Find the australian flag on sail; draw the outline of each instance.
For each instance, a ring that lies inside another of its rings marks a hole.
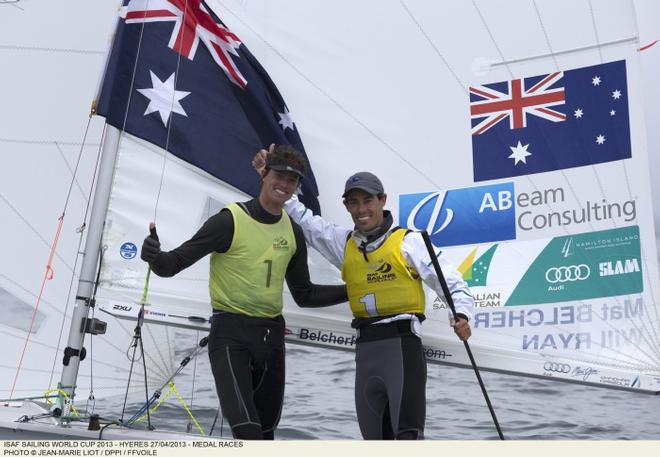
[[[105,117],[109,124],[157,145],[225,182],[252,195],[259,193],[259,179],[251,164],[251,159],[258,150],[272,144],[289,144],[305,154],[301,139],[283,98],[267,73],[238,37],[227,28],[202,0],[131,0],[123,2],[113,46],[107,64],[98,99],[97,112]],[[315,213],[319,213],[318,190],[311,168],[302,184],[301,200]]]
[[[472,140],[474,181],[480,181],[518,176],[620,160],[631,157],[631,146],[625,60],[571,70],[475,87],[470,87],[470,107],[472,122]]]

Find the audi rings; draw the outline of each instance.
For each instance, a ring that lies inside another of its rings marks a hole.
[[[579,265],[575,265],[555,267],[549,268],[546,272],[545,277],[547,281],[552,284],[557,283],[570,282],[582,280],[586,280],[590,275],[590,267],[584,263]]]
[[[571,369],[570,365],[566,364],[551,362],[546,362],[543,367],[545,371],[561,373],[568,373],[572,370]]]

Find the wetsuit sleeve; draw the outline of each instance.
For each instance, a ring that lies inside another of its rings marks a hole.
[[[344,253],[347,239],[351,230],[332,223],[325,220],[319,216],[315,215],[298,200],[295,195],[285,203],[284,208],[292,219],[302,228],[304,236],[308,243],[326,259],[336,267],[341,270],[344,258]]]
[[[224,209],[208,219],[200,229],[188,240],[172,251],[159,253],[155,260],[150,263],[153,272],[162,277],[171,277],[193,264],[206,255],[213,252],[226,252],[229,248],[233,239],[234,227],[233,218],[229,210]]]
[[[296,303],[301,307],[324,307],[346,302],[348,298],[345,285],[316,285],[311,282],[307,262],[307,248],[302,228],[292,221],[292,225],[296,241],[297,248],[287,267],[286,278],[287,284],[292,295]]]
[[[413,266],[418,273],[425,284],[437,293],[438,297],[444,297],[441,285],[431,261],[428,250],[420,233],[416,232],[410,232],[404,238],[401,247],[401,252],[409,264]],[[455,306],[456,312],[459,317],[463,317],[467,319],[471,319],[474,302],[472,295],[467,284],[463,279],[461,275],[451,263],[440,253],[437,257]],[[452,318],[450,310],[450,319]]]

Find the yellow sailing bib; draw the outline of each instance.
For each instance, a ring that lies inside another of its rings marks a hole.
[[[410,271],[401,252],[401,244],[406,232],[403,228],[391,233],[387,240],[377,249],[369,253],[367,262],[354,241],[350,239],[346,242],[345,257],[342,269],[342,277],[346,284],[350,306],[355,317],[371,317],[405,313],[424,313],[425,298],[421,280],[414,271]]]
[[[289,262],[296,250],[296,242],[289,216],[284,211],[280,220],[274,224],[264,224],[255,220],[247,214],[237,204],[233,203],[225,207],[231,211],[234,222],[234,233],[230,249],[224,253],[215,253],[211,254],[209,289],[213,308],[257,317],[274,317],[281,314],[283,304],[282,296],[286,270]]]

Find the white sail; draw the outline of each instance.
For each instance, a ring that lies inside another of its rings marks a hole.
[[[446,4],[422,1],[300,2],[237,1],[207,2],[260,60],[286,98],[316,173],[324,217],[348,226],[352,224],[340,200],[345,178],[354,171],[369,170],[381,176],[388,193],[388,206],[399,221],[404,196],[452,192],[484,185],[514,183],[517,213],[515,238],[498,240],[486,286],[473,285],[478,305],[471,342],[479,365],[487,369],[653,392],[660,390],[658,284],[655,240],[635,11],[632,2],[545,1],[481,2]],[[70,285],[81,239],[75,230],[82,222],[102,128],[99,118],[93,120],[53,263],[54,279],[47,282],[30,334],[30,324],[88,113],[116,15],[116,1],[90,2],[79,0],[64,10],[56,2],[0,5],[0,52],[9,62],[0,75],[4,107],[24,107],[0,110],[0,149],[4,166],[0,170],[0,218],[2,225],[0,268],[0,299],[13,316],[2,323],[1,342],[9,355],[0,367],[0,398],[41,395],[58,382],[69,317],[73,304]],[[473,174],[469,87],[616,61],[625,61],[631,145],[630,159],[476,183]],[[134,309],[144,286],[145,265],[136,254],[150,221],[156,218],[163,247],[172,248],[189,237],[208,216],[226,203],[246,196],[154,148],[124,135],[104,239],[105,252],[100,295],[107,311]],[[642,280],[641,290],[562,301],[543,301],[505,305],[518,283],[546,245],[614,230],[638,230],[639,259],[620,265],[606,259],[601,271],[634,275]],[[193,326],[210,313],[207,288],[208,264],[203,261],[172,279],[151,278],[148,300],[153,308],[184,317]],[[287,295],[285,313],[292,341],[351,350],[354,342],[347,305],[320,310],[300,310]],[[94,339],[95,371],[94,394],[123,392],[129,368],[125,355],[134,324],[97,312],[96,316],[108,322],[108,334]],[[425,338],[428,360],[465,365],[468,361],[447,324],[446,308],[434,295],[429,295]],[[149,378],[155,386],[172,371],[171,329],[147,325]],[[551,213],[582,208],[603,201],[621,206],[621,214],[584,223],[552,225],[542,222]],[[339,274],[316,253],[311,253],[310,264],[314,281],[339,283]],[[562,187],[563,201],[523,206],[518,196]],[[442,249],[459,266],[476,247],[475,260],[496,242]],[[79,371],[78,398],[88,397],[91,352]],[[141,363],[135,365],[134,379],[141,379]],[[529,228],[537,214],[539,227]]]
[[[2,5],[0,13],[0,50],[6,63],[0,79],[4,100],[0,114],[0,153],[3,163],[0,173],[0,217],[1,221],[0,295],[5,317],[0,325],[0,336],[6,355],[0,367],[0,399],[39,397],[58,386],[62,370],[63,353],[66,346],[80,265],[81,235],[77,229],[85,222],[87,201],[91,194],[103,123],[101,119],[94,119],[80,154],[91,102],[104,61],[110,30],[115,22],[116,1],[91,2],[77,1],[63,8],[55,2]],[[84,345],[88,353],[81,366],[77,383],[77,397],[84,405],[92,392],[95,398],[125,394],[131,364],[126,354],[132,342],[134,323],[117,321],[97,311],[94,316],[108,323],[106,335],[87,337]],[[164,327],[145,330],[144,343],[148,352],[147,367],[151,389],[159,386],[174,370],[174,348],[168,341],[168,330]],[[138,360],[133,369],[131,391],[144,391],[142,362]],[[44,281],[50,251],[55,242],[60,216],[64,216],[52,263],[53,279]],[[81,160],[73,180],[79,155]],[[82,18],[100,19],[98,23]]]
[[[443,203],[442,196],[474,192],[484,186],[495,185],[489,199],[479,201],[482,211],[509,210],[512,233],[489,243],[462,241],[442,250],[459,267],[474,249],[477,259],[496,243],[486,286],[472,284],[477,303],[472,344],[479,365],[486,369],[652,392],[660,389],[658,275],[639,62],[636,18],[631,3],[547,2],[478,3],[457,5],[449,12],[442,5],[419,1],[362,2],[358,4],[290,2],[269,9],[267,2],[212,2],[208,3],[258,57],[285,96],[317,176],[324,217],[350,227],[350,220],[340,200],[345,178],[354,171],[370,170],[382,177],[388,194],[388,206],[400,224],[436,232],[443,223],[423,214],[423,204],[411,220],[411,197],[427,195],[426,212]],[[569,72],[610,62],[623,62],[627,84],[623,88],[630,129],[630,158],[508,178],[475,180],[468,87],[559,72]],[[121,247],[130,242],[138,247],[155,212],[163,247],[169,250],[187,239],[211,213],[230,201],[247,197],[177,160],[130,139],[131,152],[121,156],[106,236],[108,248],[102,282],[110,296],[136,299],[141,292],[145,273],[140,259],[123,259]],[[577,293],[555,293],[561,285],[546,281],[544,293],[531,290],[539,285],[522,278],[547,246],[569,242],[582,243],[581,258],[589,257],[591,277],[614,284],[617,274],[629,274],[635,284],[601,290],[603,282],[573,288]],[[354,342],[347,305],[320,310],[300,310],[288,296],[285,312],[292,341],[350,350]],[[204,261],[170,279],[151,279],[150,302],[174,307],[173,315],[208,316],[208,264]],[[424,338],[429,360],[466,366],[470,362],[447,325],[447,307],[433,294],[429,294]],[[314,252],[310,261],[316,282],[339,282],[338,272]],[[632,236],[632,241],[617,251],[614,241],[599,251],[601,259],[583,246],[588,238],[594,242]],[[500,9],[504,7],[516,13],[515,31]],[[468,209],[460,205],[452,207],[454,214]],[[508,195],[497,194],[501,188],[511,189]],[[123,306],[114,300],[109,306]]]

